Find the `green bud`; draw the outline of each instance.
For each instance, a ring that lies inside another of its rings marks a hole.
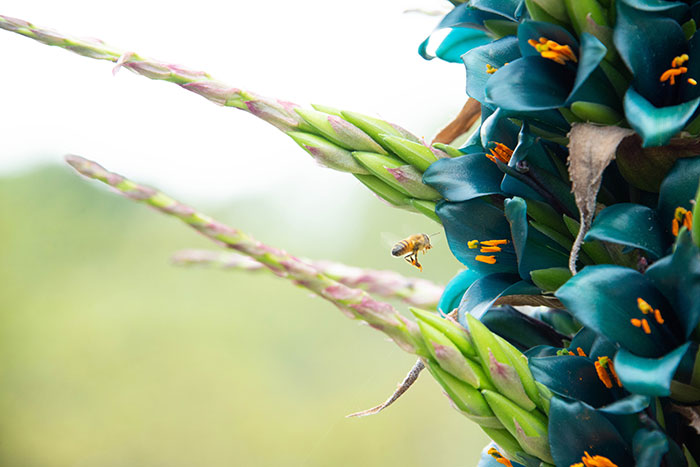
[[[411,141],[419,142],[419,138],[409,132],[401,127],[377,118],[364,115],[359,113],[346,111],[341,111],[342,117],[362,130],[373,138],[377,142],[383,145],[383,143],[381,135],[386,134],[395,136],[405,138]],[[385,146],[386,150],[390,148]]]
[[[537,457],[547,462],[553,462],[549,448],[547,418],[538,410],[528,411],[524,409],[499,393],[483,389],[482,394],[496,416],[510,434],[515,438],[526,453]]]
[[[534,270],[530,272],[531,279],[535,285],[544,291],[553,293],[570,278],[572,277],[572,275],[568,268],[549,268],[547,269]]]
[[[573,124],[571,123],[583,122],[583,120],[578,117],[574,114],[569,109],[564,107],[559,107],[561,108],[557,109],[561,114],[567,121],[568,123]]]
[[[472,338],[472,342],[478,353],[482,366],[499,392],[515,402],[528,411],[536,408],[535,402],[528,397],[518,372],[511,362],[509,354],[498,341],[493,333],[479,320],[468,314],[467,318],[469,330]]]
[[[472,344],[468,331],[460,325],[454,322],[449,318],[443,318],[436,313],[426,311],[411,307],[409,309],[418,320],[425,322],[437,329],[449,338],[460,350],[465,356],[474,358],[478,355]]]
[[[512,21],[506,20],[495,20],[485,20],[483,24],[486,29],[496,38],[500,38],[511,35],[517,35],[517,27],[518,23]]]
[[[697,25],[694,19],[691,19],[684,23],[683,22],[682,28],[687,41],[691,39],[690,38],[694,35],[697,30]]]
[[[540,21],[558,25],[564,27],[568,26],[568,20],[566,23],[558,20],[551,15],[545,10],[537,3],[533,0],[525,0],[525,4],[529,13],[531,18],[536,21]]]
[[[507,456],[514,460],[518,460],[517,452],[522,452],[522,448],[516,439],[505,429],[482,427],[481,428],[488,437],[495,442],[498,446]]]
[[[467,359],[453,343],[449,338],[430,325],[420,320],[419,319],[418,324],[430,354],[442,369],[461,380],[476,388],[480,388],[487,379],[479,365],[471,360]]]
[[[353,174],[359,181],[381,198],[393,205],[399,207],[412,211],[415,211],[410,202],[410,198],[396,190],[378,178],[373,175],[367,175]]]
[[[433,143],[432,146],[434,148],[442,151],[446,153],[450,157],[459,157],[465,155],[459,149],[455,147],[448,144],[442,143]]]
[[[422,183],[422,176],[414,167],[407,165],[401,160],[392,156],[368,152],[361,152],[357,151],[352,153],[353,157],[373,174],[398,191],[415,198],[430,200],[435,200],[440,198],[440,194],[432,188]]]
[[[569,23],[569,18],[568,14],[564,0],[531,0],[536,4],[543,10],[552,17],[563,23]]]
[[[615,110],[605,105],[591,102],[577,101],[571,104],[570,108],[574,115],[586,122],[598,123],[606,125],[613,125],[617,124],[623,120],[623,117]]]
[[[369,174],[369,172],[356,161],[352,156],[351,152],[344,149],[328,141],[328,140],[313,134],[304,132],[292,131],[287,133],[292,139],[304,149],[320,164],[335,170],[359,174]]]
[[[340,110],[333,107],[331,107],[323,105],[315,104],[311,104],[311,105],[315,110],[329,114],[337,116],[342,118],[341,112]]]
[[[442,369],[435,362],[427,361],[426,366],[433,376],[443,389],[453,404],[455,408],[474,421],[483,427],[494,428],[504,428],[502,424],[496,417],[479,390],[456,378]]]
[[[304,120],[321,134],[337,145],[349,150],[376,152],[382,154],[387,154],[385,150],[364,132],[352,124],[337,116],[315,110],[296,108],[295,110]]]
[[[511,364],[515,369],[527,395],[541,410],[543,407],[540,398],[540,394],[533,376],[530,370],[526,356],[506,340],[499,336],[494,334],[494,336],[508,355]]]
[[[432,201],[421,200],[413,198],[410,201],[410,202],[414,209],[419,212],[438,223],[438,224],[442,224],[441,220],[435,211],[436,207],[436,203]]]
[[[598,1],[594,0],[565,0],[565,4],[569,18],[579,38],[583,32],[588,32],[589,28],[587,16],[590,14],[593,21],[600,26],[608,26],[607,14]]]
[[[542,406],[541,408],[546,415],[549,415],[551,397],[552,399],[553,395],[551,390],[541,383],[536,381],[536,385],[539,392],[540,398],[542,401]]]
[[[381,135],[383,143],[389,147],[395,154],[407,163],[412,165],[417,168],[420,172],[424,172],[430,165],[438,159],[430,148],[419,142],[411,141],[405,138],[384,134]]]

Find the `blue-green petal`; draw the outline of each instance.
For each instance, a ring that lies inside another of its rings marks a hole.
[[[699,98],[676,105],[661,107],[656,107],[631,86],[625,94],[623,103],[625,115],[631,127],[642,137],[643,147],[658,146],[664,145],[683,128],[696,111],[700,102]]]
[[[618,3],[623,3],[633,8],[647,12],[656,13],[661,13],[679,20],[687,15],[688,7],[685,3],[677,1],[659,0],[618,0]]]
[[[647,357],[656,357],[664,354],[679,345],[679,339],[672,331],[676,319],[673,314],[668,312],[663,315],[666,321],[662,326],[652,319],[648,320],[652,334],[646,334],[643,330],[632,325],[630,319],[643,317],[637,306],[637,298],[641,297],[652,306],[661,310],[671,310],[667,300],[645,276],[635,270],[613,265],[598,265],[587,267],[567,281],[555,294],[569,311],[581,322],[595,331],[635,353]]]
[[[646,358],[640,357],[622,348],[616,355],[614,362],[616,371],[625,388],[634,393],[650,396],[669,396],[671,392],[670,385],[677,368],[690,346],[690,341],[665,355],[659,358]]]
[[[669,444],[666,435],[660,431],[653,431],[645,429],[638,430],[633,439],[633,451],[637,467],[656,467],[660,466],[663,458],[669,449]]]
[[[478,273],[489,274],[500,272],[516,273],[517,269],[516,255],[511,245],[504,245],[502,251],[498,253],[497,263],[493,264],[488,264],[474,260],[476,256],[481,254],[479,248],[469,249],[467,243],[472,240],[510,239],[510,228],[501,209],[481,198],[471,200],[460,202],[453,202],[440,201],[436,207],[436,212],[443,224],[450,249],[455,257],[466,266]]]
[[[467,94],[478,101],[483,102],[485,98],[484,91],[487,81],[492,75],[487,72],[487,64],[497,69],[515,60],[521,56],[518,47],[517,39],[512,36],[508,36],[485,45],[471,50],[462,56],[466,70],[466,86]]]
[[[524,12],[524,0],[472,0],[468,3],[474,8],[480,9],[480,10],[500,15],[513,21],[518,21]]]
[[[660,217],[661,226],[666,234],[667,241],[671,241],[674,238],[671,230],[675,209],[678,207],[682,207],[688,210],[692,210],[691,200],[694,199],[700,180],[700,157],[693,158],[678,159],[666,176],[661,184],[657,209]]]
[[[646,272],[646,277],[651,280],[656,288],[662,292],[670,303],[680,324],[683,337],[688,338],[700,322],[700,250],[693,242],[690,233],[686,231],[679,235],[674,252],[653,264]],[[666,316],[669,312],[662,309],[662,315]]]
[[[502,193],[500,186],[503,178],[503,174],[492,161],[488,159],[484,153],[475,153],[453,158],[446,158],[438,160],[429,166],[423,176],[423,182],[438,191],[446,200],[456,202],[468,200],[486,195]]]
[[[580,462],[586,450],[592,455],[600,455],[608,458],[619,467],[633,467],[632,454],[624,440],[613,424],[603,415],[588,405],[578,401],[567,402],[555,396],[551,400],[549,418],[549,438],[552,455],[557,466],[568,466]]]
[[[515,197],[505,201],[505,215],[510,224],[513,243],[518,260],[518,271],[522,279],[526,280],[530,279],[530,271],[555,267],[566,267],[568,263],[568,254],[562,248],[540,232],[535,229],[529,229],[527,218],[527,205],[522,198]]]
[[[603,407],[599,408],[598,410],[605,413],[616,414],[630,414],[637,413],[647,408],[651,402],[648,396],[637,394],[632,394]]]
[[[491,42],[491,38],[483,32],[472,28],[454,28],[449,33],[441,42],[435,51],[435,55],[442,60],[452,63],[462,63],[461,57],[467,52],[473,48],[482,46]]]
[[[585,237],[585,241],[599,240],[641,249],[651,254],[654,259],[661,257],[665,250],[663,234],[656,211],[648,207],[632,203],[621,203],[607,207],[597,215],[590,230]]]
[[[464,295],[459,307],[459,320],[462,325],[467,326],[465,314],[471,314],[479,319],[488,310],[499,297],[510,295],[537,295],[541,292],[534,286],[527,282],[519,280],[518,276],[514,274],[502,273],[495,273],[481,277],[473,283]]]
[[[583,33],[581,37],[581,50],[577,68],[575,81],[566,102],[567,106],[576,101],[594,102],[603,104],[613,108],[618,108],[618,100],[613,88],[603,72],[599,67],[607,52],[607,49],[601,41],[591,34],[587,33]]]
[[[493,74],[486,84],[485,93],[485,102],[511,112],[535,112],[544,110],[555,109],[564,105],[576,79],[576,75],[573,69],[537,55],[523,57],[501,68]]]
[[[610,404],[615,401],[613,392],[609,389],[599,380],[593,361],[586,357],[563,355],[562,356],[528,357],[529,366],[535,379],[546,386],[554,393],[560,396],[575,400],[580,400],[594,407],[600,407]]]
[[[628,7],[623,3],[617,2],[617,19],[613,37],[615,45],[625,63],[634,76],[633,87],[654,106],[661,107],[677,103],[674,99],[678,91],[675,86],[671,86],[669,82],[661,83],[658,78],[671,66],[673,58],[687,52],[687,43],[681,27],[676,20],[657,15],[653,15]]]
[[[448,282],[438,303],[437,310],[443,314],[447,314],[459,306],[460,303],[465,292],[473,282],[477,280],[480,276],[478,273],[470,269],[465,270],[460,272]]]

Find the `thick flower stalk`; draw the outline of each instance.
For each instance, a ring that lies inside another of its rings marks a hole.
[[[67,36],[51,30],[41,28],[22,20],[0,15],[0,28],[20,34],[45,44],[59,47],[87,57],[116,63],[114,71],[124,68],[150,79],[168,81],[220,105],[243,110],[269,123],[287,134],[320,164],[333,169],[350,173],[378,196],[395,206],[422,213],[435,221],[440,222],[434,212],[435,201],[441,197],[434,189],[422,183],[422,174],[432,162],[449,156],[441,150],[428,147],[415,136],[398,126],[382,120],[357,113],[318,106],[313,109],[305,109],[294,103],[265,97],[229,85],[214,79],[205,72],[146,58],[138,54],[114,48],[97,39],[83,39]]]
[[[393,271],[366,269],[331,261],[301,259],[328,277],[337,281],[349,287],[360,288],[380,297],[397,299],[414,306],[435,310],[445,288],[425,279],[406,277]],[[207,250],[186,250],[176,253],[173,257],[173,262],[178,265],[203,265],[217,267],[225,269],[251,271],[262,271],[269,270],[257,261],[249,257],[236,253]]]
[[[263,244],[240,230],[229,227],[196,210],[173,199],[161,192],[135,183],[119,175],[108,171],[98,164],[78,156],[66,156],[67,162],[82,175],[104,182],[129,198],[149,205],[159,211],[179,219],[205,236],[225,247],[230,248],[257,261],[279,276],[284,277],[326,299],[334,304],[349,317],[360,319],[386,334],[405,351],[415,353],[420,341],[418,328],[414,323],[406,319],[389,304],[375,300],[364,291],[349,287],[324,275],[311,265],[300,260],[282,250]]]
[[[547,413],[549,393],[535,382],[523,354],[476,319],[469,318],[469,332],[451,318],[445,319],[434,313],[412,309],[418,323],[406,319],[389,304],[377,301],[361,290],[349,287],[329,277],[313,265],[294,257],[283,251],[257,241],[239,230],[229,227],[158,191],[138,184],[107,170],[98,164],[78,156],[67,156],[66,161],[82,175],[105,183],[129,198],[146,204],[161,212],[177,218],[212,240],[260,264],[279,276],[284,277],[328,300],[350,317],[363,320],[372,327],[385,333],[404,350],[417,355],[439,382],[456,408],[477,423],[502,447],[504,454],[516,460],[536,458],[546,462],[551,461],[547,440]]]

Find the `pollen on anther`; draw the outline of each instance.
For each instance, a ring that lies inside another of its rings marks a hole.
[[[472,240],[467,243],[469,249],[474,249],[478,248],[479,241],[477,240]]]
[[[576,349],[579,356],[585,357],[587,356],[584,351],[581,347],[577,347],[577,349]]]
[[[494,255],[476,255],[474,260],[488,264],[494,264],[496,263],[496,259]]]
[[[498,69],[489,64],[486,64],[486,72],[487,74],[491,74],[495,73]]]

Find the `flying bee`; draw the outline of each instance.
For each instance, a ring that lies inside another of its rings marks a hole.
[[[396,257],[404,255],[405,260],[422,271],[422,266],[418,261],[418,253],[422,251],[423,253],[432,248],[429,235],[421,233],[419,234],[414,234],[396,243],[391,250],[391,254]],[[434,233],[433,236],[438,234]]]

